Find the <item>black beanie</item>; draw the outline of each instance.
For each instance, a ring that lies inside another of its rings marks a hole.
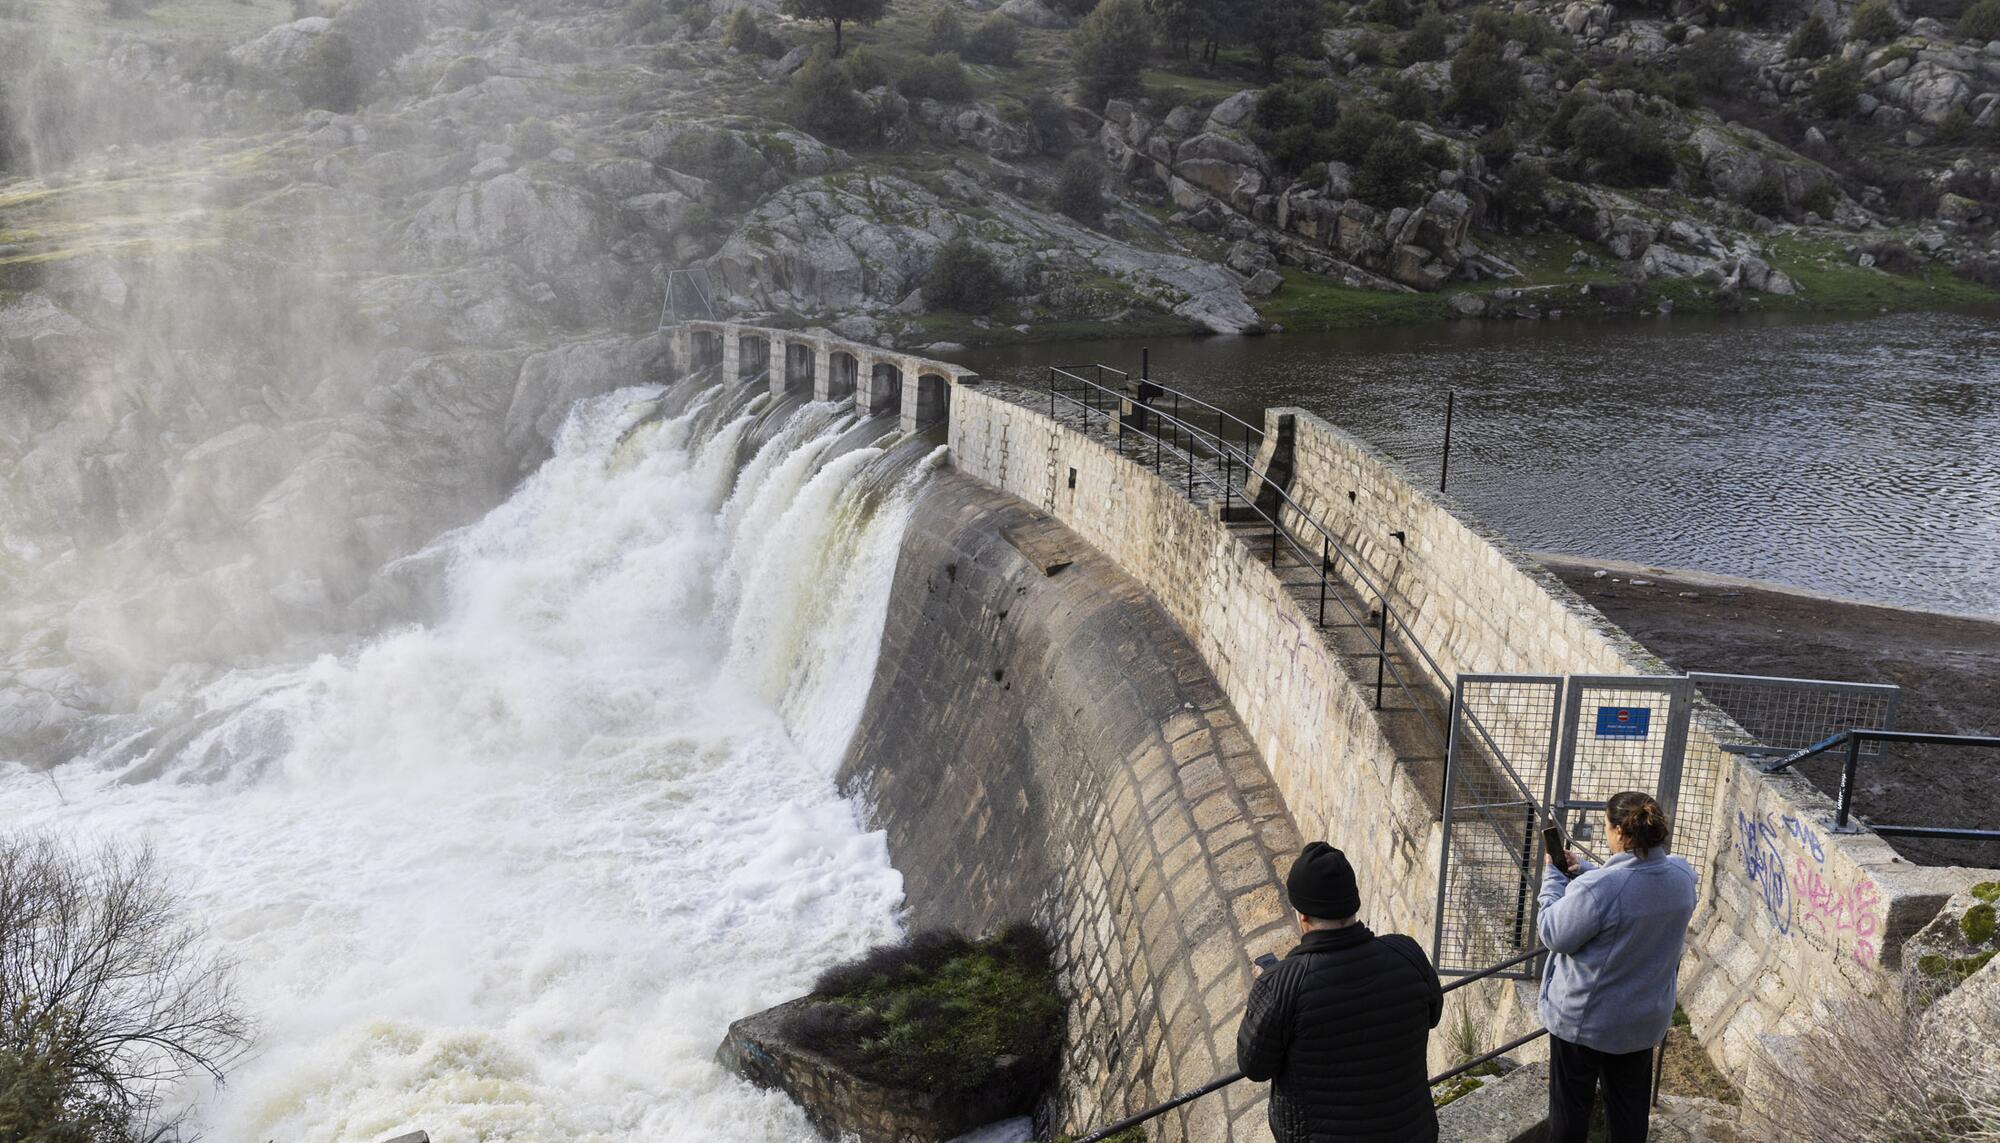
[[[1324,842],[1316,841],[1306,845],[1291,867],[1286,880],[1286,892],[1294,911],[1319,920],[1339,920],[1358,914],[1360,899],[1354,872],[1344,853]]]

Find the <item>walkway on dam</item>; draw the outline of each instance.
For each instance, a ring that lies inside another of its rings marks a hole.
[[[1274,458],[1262,432],[1184,394],[1164,391],[1142,415],[1128,402],[1117,407],[1082,396],[1072,381],[1042,389],[1012,383],[980,382],[981,389],[1038,412],[1152,470],[1161,480],[1220,517],[1243,548],[1271,566],[1305,614],[1317,616],[1322,637],[1359,688],[1376,696],[1376,712],[1383,732],[1436,811],[1441,807],[1453,683],[1397,620],[1398,601],[1371,584],[1360,561],[1298,507],[1259,487]]]

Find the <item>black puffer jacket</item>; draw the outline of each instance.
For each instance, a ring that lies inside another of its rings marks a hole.
[[[1427,1033],[1439,1023],[1444,1002],[1437,974],[1416,942],[1398,933],[1378,938],[1361,924],[1312,932],[1277,965],[1254,982],[1237,1041],[1239,1067],[1251,1080],[1273,1080],[1269,1101],[1270,1125],[1277,1143],[1421,1143],[1437,1139],[1438,1125],[1426,1080]]]

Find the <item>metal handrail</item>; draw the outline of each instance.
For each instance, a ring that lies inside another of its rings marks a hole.
[[[1266,512],[1253,498],[1245,496],[1245,506],[1272,528],[1270,562],[1276,566],[1281,541],[1302,566],[1315,566],[1320,588],[1318,626],[1325,627],[1325,606],[1336,554],[1358,587],[1373,593],[1377,607],[1364,619],[1335,591],[1332,599],[1358,630],[1364,630],[1377,656],[1376,707],[1380,710],[1385,683],[1392,678],[1420,716],[1419,722],[1440,752],[1446,748],[1445,713],[1430,710],[1429,695],[1420,695],[1391,659],[1407,652],[1392,649],[1388,638],[1391,625],[1443,689],[1448,710],[1453,683],[1394,606],[1390,596],[1342,542],[1282,489],[1267,483],[1266,487],[1282,501],[1275,515]],[[1121,453],[1126,432],[1154,441],[1154,469],[1160,471],[1163,448],[1170,448],[1189,461],[1188,494],[1192,498],[1201,459],[1197,447],[1219,455],[1223,469],[1219,480],[1209,473],[1200,473],[1203,483],[1216,486],[1223,496],[1225,518],[1233,508],[1236,463],[1243,463],[1247,475],[1256,471],[1247,447],[1241,454],[1221,434],[1152,404],[1145,411],[1174,430],[1171,444],[1163,435],[1121,421],[1118,447]],[[1081,386],[1084,399],[1100,394],[1123,404],[1131,395],[1096,383],[1064,367],[1049,368],[1050,416],[1056,418],[1059,400],[1110,420],[1119,414],[1058,388],[1059,377]],[[1284,505],[1290,505],[1297,518],[1319,533],[1322,543],[1318,553],[1302,545],[1282,519]],[[1164,390],[1165,395],[1179,397],[1173,390]],[[1120,370],[1098,367],[1125,376]]]
[[[1389,593],[1353,555],[1342,540],[1331,532],[1282,488],[1271,486],[1270,490],[1304,522],[1312,527],[1341,559],[1361,584],[1383,601],[1389,599]],[[1236,459],[1251,472],[1255,471],[1256,451],[1250,447],[1249,438],[1253,433],[1261,444],[1263,432],[1231,414],[1199,399],[1160,385],[1164,396],[1195,403],[1218,414],[1218,430],[1211,435],[1202,427],[1180,421],[1198,433],[1213,436],[1218,452],[1234,451],[1220,428],[1222,417],[1232,421],[1244,428],[1245,444],[1242,450],[1236,452]],[[1451,687],[1451,680],[1400,618],[1396,624],[1449,694]],[[1094,383],[1065,367],[1052,367],[1051,385],[1053,389],[1053,376],[1058,374],[1122,401],[1130,398],[1129,394]],[[1168,420],[1178,420],[1178,416],[1149,405],[1144,407]],[[1098,370],[1118,373],[1121,378],[1130,376],[1111,367],[1095,366]],[[1259,516],[1279,527],[1285,526],[1257,509]],[[1148,384],[1159,384],[1147,379]]]
[[[1238,1070],[1171,1098],[1132,1116],[1125,1118],[1078,1139],[1076,1143],[1099,1143],[1194,1100],[1245,1079],[1245,1074]],[[1434,1087],[1478,1067],[1547,1033],[1546,1027],[1508,1042],[1490,1052],[1461,1064],[1428,1080],[1428,1086]],[[1440,994],[1447,994],[1456,989],[1506,970],[1543,954],[1545,950],[1537,949],[1442,985]]]
[[[1845,747],[1833,832],[1846,834],[1860,832],[1862,826],[1849,822],[1861,749],[1863,742],[1906,743],[2000,749],[2000,737],[1858,728],[1848,728],[1812,745],[1760,766],[1764,773],[1774,773],[1838,747]],[[1872,824],[1868,828],[1878,835],[1926,838],[1945,840],[2000,841],[2000,830]]]

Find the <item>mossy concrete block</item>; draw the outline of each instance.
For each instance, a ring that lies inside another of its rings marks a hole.
[[[1036,1092],[1023,1093],[998,1084],[970,1095],[949,1096],[887,1087],[861,1080],[830,1058],[794,1042],[787,1032],[789,1017],[812,1000],[808,996],[733,1022],[716,1055],[719,1064],[759,1086],[782,1090],[801,1106],[816,1129],[826,1138],[857,1139],[864,1143],[926,1143],[953,1138],[989,1123],[1028,1113]]]

